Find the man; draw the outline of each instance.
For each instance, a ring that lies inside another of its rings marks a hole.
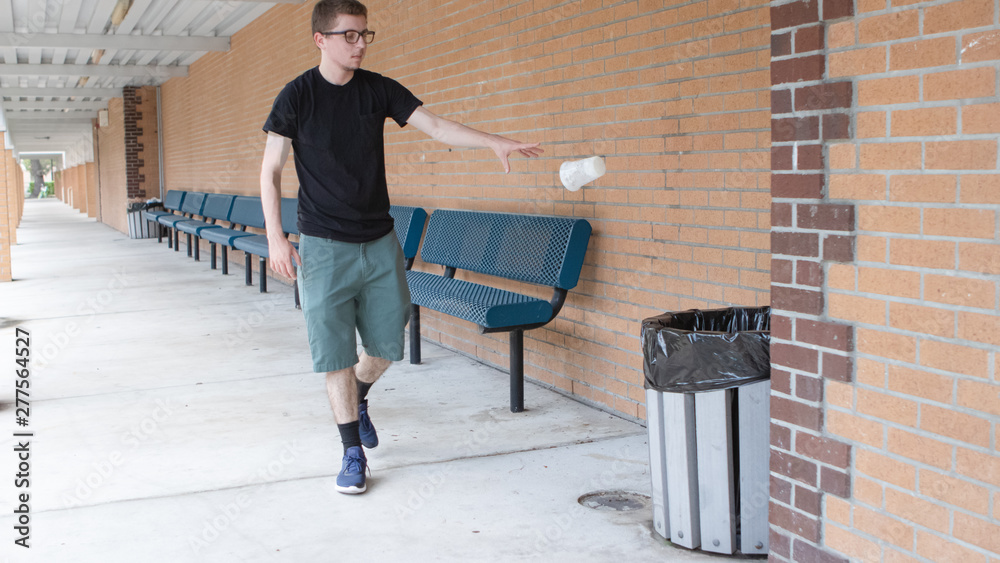
[[[401,127],[409,123],[439,141],[455,146],[491,148],[509,173],[508,155],[515,152],[531,158],[543,152],[536,144],[522,143],[475,130],[424,110],[421,101],[395,81],[360,68],[374,32],[367,29],[367,8],[356,0],[320,0],[313,9],[312,22],[313,39],[321,54],[320,64],[287,84],[277,98],[263,130],[268,133],[261,172],[261,190],[272,271],[298,280],[314,370],[326,374],[327,391],[344,447],[343,465],[335,486],[340,493],[357,494],[366,492],[366,458],[362,447],[373,448],[379,443],[367,411],[367,392],[393,361],[403,359],[404,328],[409,316],[410,301],[399,244],[394,234],[385,177],[383,127],[388,116]],[[280,176],[291,147],[299,183],[298,227],[301,234],[298,252],[284,237],[280,217]],[[355,333],[360,334],[364,351],[358,358]]]

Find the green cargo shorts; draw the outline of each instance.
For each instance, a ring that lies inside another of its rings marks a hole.
[[[298,283],[302,308],[305,318],[309,343],[315,372],[329,372],[348,368],[358,364],[356,333],[360,335],[365,354],[394,361],[403,360],[404,330],[410,313],[410,295],[406,281],[401,248],[395,234],[391,232],[381,238],[367,243],[348,243],[304,235],[300,236],[299,249],[302,264],[298,269]]]

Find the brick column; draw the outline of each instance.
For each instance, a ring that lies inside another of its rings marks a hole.
[[[10,208],[15,198],[13,193],[15,186],[11,185],[9,179],[11,175],[8,168],[13,165],[13,160],[10,156],[10,151],[0,150],[0,282],[12,281],[11,258],[12,233],[14,232],[15,226],[11,220]],[[0,132],[0,138],[2,138],[2,132]]]
[[[144,145],[139,141],[143,134],[141,122],[143,116],[138,107],[142,100],[139,87],[130,86],[123,88],[124,112],[125,156],[127,198],[129,202],[146,199],[146,193],[142,186],[144,179],[140,169],[144,166],[144,161],[139,157]]]
[[[775,2],[771,4],[772,154],[772,286],[772,389],[771,508],[771,559],[777,561],[839,562],[847,560],[823,547],[821,519],[824,494],[850,498],[850,446],[826,435],[824,423],[824,380],[850,381],[853,372],[854,330],[851,326],[828,320],[824,287],[828,264],[854,261],[855,206],[828,198],[826,157],[829,142],[850,137],[853,84],[847,80],[828,80],[825,35],[826,22],[853,15],[853,2],[842,0]]]

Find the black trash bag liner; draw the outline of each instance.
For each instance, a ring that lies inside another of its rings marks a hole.
[[[644,357],[645,388],[663,392],[690,393],[728,388],[770,378],[770,307],[747,308],[733,307],[723,309],[670,312],[643,320],[641,339]]]

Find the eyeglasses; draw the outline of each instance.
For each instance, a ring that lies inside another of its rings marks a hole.
[[[356,44],[361,37],[364,38],[366,44],[372,44],[375,35],[375,31],[367,30],[362,31],[350,30],[346,30],[344,31],[339,31],[319,32],[320,34],[325,36],[338,35],[343,35],[346,42],[350,44]]]

